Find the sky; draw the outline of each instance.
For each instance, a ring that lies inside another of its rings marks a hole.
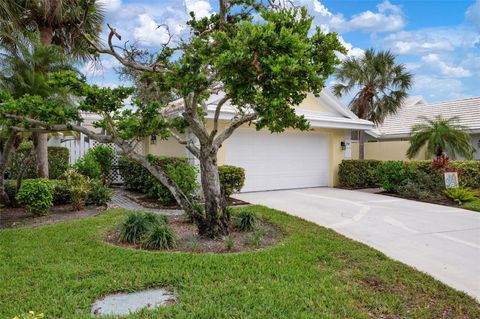
[[[414,76],[414,85],[408,94],[422,96],[429,102],[434,102],[480,96],[480,0],[441,0],[405,1],[387,0],[383,1],[357,0],[293,0],[298,4],[305,6],[317,25],[325,32],[337,32],[343,44],[349,51],[349,56],[361,56],[366,49],[389,50],[396,54],[398,63],[403,63]],[[168,39],[165,24],[179,39],[186,30],[185,23],[188,19],[188,12],[194,11],[197,17],[208,16],[218,8],[218,0],[99,0],[105,8],[105,22],[116,28],[122,36],[122,43],[127,40],[140,46],[151,49],[157,48]],[[115,69],[120,64],[111,57],[102,57],[100,63],[88,63],[81,68],[90,82],[103,86],[115,86],[129,84],[121,81]],[[327,90],[334,79],[333,75],[327,82]],[[106,39],[106,26],[101,39]]]

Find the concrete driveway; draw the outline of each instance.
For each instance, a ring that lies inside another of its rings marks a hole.
[[[456,289],[464,291],[480,300],[480,213],[466,210],[357,191],[328,188],[303,189],[236,194],[236,198],[252,203],[263,205],[280,210],[332,229],[350,238],[364,243],[381,251],[387,255],[429,274]]]

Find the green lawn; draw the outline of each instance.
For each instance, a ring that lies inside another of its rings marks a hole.
[[[381,253],[362,244],[354,242],[334,232],[280,212],[260,206],[253,206],[260,215],[279,225],[288,235],[279,245],[259,252],[220,255],[180,253],[152,253],[116,247],[102,242],[106,232],[126,215],[124,210],[112,210],[94,218],[35,228],[0,230],[0,318],[11,318],[15,315],[32,310],[45,313],[47,318],[89,318],[90,306],[93,300],[104,294],[121,291],[133,291],[149,287],[167,286],[175,289],[179,296],[179,303],[155,311],[132,315],[127,318],[373,318],[480,318],[480,305],[471,298],[444,285],[428,276],[387,258]]]
[[[480,212],[480,199],[476,199],[476,200],[464,203],[463,207],[467,209],[468,209]]]

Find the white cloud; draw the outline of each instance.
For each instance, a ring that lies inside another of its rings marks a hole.
[[[473,48],[478,41],[480,37],[478,34],[467,28],[458,27],[456,28],[435,28],[421,29],[414,31],[402,31],[395,33],[389,35],[380,40],[380,44],[386,49],[390,49],[396,53],[401,54],[411,54],[415,55],[422,54],[444,52],[453,51],[457,48],[462,48],[466,49]]]
[[[359,57],[363,56],[365,51],[362,49],[355,47],[350,43],[345,41],[343,37],[339,35],[338,38],[342,45],[346,48],[347,52],[347,55],[339,54],[341,59],[343,59],[347,57],[347,56],[352,57]]]
[[[460,66],[451,66],[446,63],[440,59],[440,57],[436,54],[432,53],[422,57],[422,61],[428,64],[439,71],[443,75],[450,77],[458,78],[463,77],[468,77],[472,75],[470,71],[465,69]]]
[[[145,13],[138,16],[139,26],[135,28],[133,34],[136,40],[147,46],[155,46],[159,47],[165,44],[169,41],[169,34],[167,28],[163,25],[161,25],[154,20],[151,16]]]
[[[104,75],[108,71],[117,67],[121,64],[114,58],[110,56],[104,56],[96,61],[89,61],[84,64],[80,70],[84,74],[90,77],[96,77]]]
[[[463,85],[461,81],[457,79],[448,79],[425,75],[419,75],[415,77],[414,86],[412,90],[411,95],[420,95],[424,96],[427,100],[432,102],[435,101],[453,99],[464,98],[466,93],[463,93]]]
[[[185,0],[185,4],[187,12],[187,13],[194,12],[197,18],[201,18],[210,16],[213,12],[212,13],[212,8],[209,2],[208,1],[200,0]]]
[[[477,0],[475,3],[468,8],[465,14],[466,19],[480,30],[480,0]]]

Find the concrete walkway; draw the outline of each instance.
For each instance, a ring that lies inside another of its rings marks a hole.
[[[183,210],[173,209],[161,209],[149,208],[142,206],[126,196],[126,191],[117,189],[113,191],[113,195],[108,203],[109,208],[120,208],[128,210],[146,212],[152,212],[165,215],[179,215],[183,214]]]
[[[281,210],[334,230],[348,237],[366,244],[381,251],[387,255],[429,274],[456,289],[464,291],[480,300],[480,213],[461,209],[419,202],[370,193],[329,188],[304,189],[236,194],[235,198]]]

